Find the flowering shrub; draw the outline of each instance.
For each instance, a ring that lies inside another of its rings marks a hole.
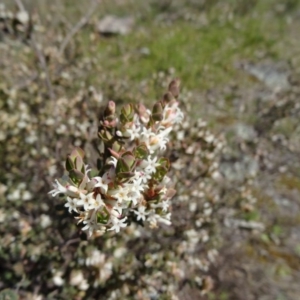
[[[169,135],[173,128],[174,124],[182,122],[183,114],[178,106],[179,80],[173,80],[170,84],[167,92],[160,101],[156,102],[151,111],[141,104],[136,106],[127,103],[122,109],[118,119],[116,112],[115,103],[110,100],[101,118],[98,133],[103,147],[98,160],[99,172],[93,176],[91,170],[84,163],[84,150],[77,148],[67,157],[65,166],[68,174],[60,180],[55,180],[54,189],[48,193],[54,196],[63,194],[67,202],[65,206],[70,212],[75,212],[80,223],[84,224],[83,230],[88,232],[89,236],[94,234],[100,235],[107,231],[113,230],[118,233],[120,229],[126,227],[131,221],[142,222],[147,221],[151,227],[156,227],[158,222],[171,225],[170,200],[176,192],[171,187],[171,182],[167,174],[171,164],[168,159],[159,155],[165,150]]]

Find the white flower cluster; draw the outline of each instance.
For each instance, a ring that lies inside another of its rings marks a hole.
[[[158,156],[161,151],[166,149],[166,145],[168,141],[168,136],[172,129],[174,124],[182,121],[184,115],[178,107],[178,103],[173,96],[173,101],[161,102],[153,108],[152,113],[144,108],[135,110],[129,105],[122,112],[119,119],[114,117],[115,109],[114,103],[110,101],[102,122],[103,126],[99,128],[99,135],[109,153],[104,159],[104,166],[97,177],[89,177],[90,171],[83,162],[84,152],[77,147],[67,159],[66,166],[69,176],[60,181],[55,180],[54,189],[49,192],[52,196],[64,195],[67,202],[65,205],[70,212],[76,212],[78,220],[84,224],[83,230],[87,231],[90,236],[94,233],[101,234],[108,230],[118,232],[127,225],[128,221],[134,220],[138,222],[148,221],[151,227],[156,227],[159,221],[169,225],[171,215],[169,211],[171,198],[175,193],[169,186],[171,181],[166,175],[169,168],[169,161],[165,158]],[[169,97],[173,95],[169,91]]]

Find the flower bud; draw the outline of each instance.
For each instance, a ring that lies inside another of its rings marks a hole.
[[[149,122],[149,115],[146,108],[143,104],[139,104],[138,107],[137,106],[139,116],[142,122],[145,123]]]
[[[167,104],[171,102],[172,101],[176,101],[176,100],[171,92],[169,91],[170,92],[165,93],[163,97],[163,100],[164,104]]]
[[[152,112],[152,119],[155,121],[161,121],[163,118],[163,108],[161,102],[158,102],[154,104]]]
[[[177,98],[179,95],[180,80],[178,79],[174,79],[174,81],[173,79],[169,85],[169,88],[168,89],[175,98]]]
[[[104,115],[105,117],[114,115],[115,113],[115,105],[114,101],[109,101],[105,110]]]

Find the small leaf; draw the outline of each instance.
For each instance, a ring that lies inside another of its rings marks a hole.
[[[83,159],[85,155],[84,149],[83,151],[80,147],[75,147],[77,148],[74,148],[70,156],[73,160],[78,156],[79,156]]]
[[[84,188],[89,180],[88,176],[86,174],[81,181],[79,187],[79,189],[84,189]]]
[[[170,163],[168,159],[163,157],[159,159],[158,162],[160,165],[161,166],[167,169],[167,172],[170,168]]]
[[[68,172],[73,169],[75,168],[74,162],[73,161],[70,155],[68,156],[67,157],[65,167]]]
[[[129,168],[130,170],[134,167],[135,163],[135,158],[132,153],[133,152],[127,151],[129,152],[125,152],[122,156],[122,158],[126,164]]]
[[[168,197],[169,199],[173,197],[176,193],[176,190],[171,188],[169,188],[166,193],[165,195],[167,199]]]
[[[117,141],[115,141],[112,146],[112,150],[116,153],[120,152],[122,148],[122,145]]]
[[[156,169],[156,171],[153,177],[156,180],[160,182],[161,182],[167,173],[168,173],[168,169],[162,166],[158,166]]]
[[[75,165],[75,168],[79,171],[81,171],[84,165],[83,162],[82,158],[79,156],[77,156],[74,161]]]
[[[141,143],[140,145],[135,148],[133,152],[134,152],[135,157],[139,159],[144,159],[149,156],[149,151],[145,143]]]
[[[134,121],[133,120],[134,114],[134,109],[132,104],[127,104],[122,107],[120,116],[120,120],[123,124]]]
[[[127,181],[134,176],[134,173],[132,172],[121,172],[117,174],[117,177],[118,181],[122,182],[123,183]]]
[[[111,141],[113,137],[109,131],[107,130],[100,130],[98,133],[99,138],[102,140],[104,141],[102,142],[107,142]]]
[[[75,182],[77,184],[83,179],[85,175],[79,171],[75,169],[74,169],[70,171],[69,174],[69,175],[73,182]]]
[[[97,222],[101,223],[102,224],[107,224],[108,221],[110,216],[109,212],[108,212],[105,207],[102,212],[98,212],[97,215]]]

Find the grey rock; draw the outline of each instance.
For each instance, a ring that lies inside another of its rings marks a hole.
[[[248,221],[240,219],[232,219],[226,218],[224,221],[224,225],[229,228],[239,228],[253,230],[258,230],[263,231],[265,230],[265,226],[263,223],[254,221]]]
[[[99,22],[97,26],[97,30],[100,34],[105,35],[116,35],[120,34],[121,35],[125,35],[129,33],[131,31],[134,24],[134,18],[132,17],[124,17],[120,18],[112,15],[107,15],[101,20]]]
[[[228,160],[222,161],[220,165],[220,171],[223,176],[229,181],[234,182],[243,182],[246,178],[250,177],[254,177],[258,172],[259,168],[258,162],[253,157],[246,155],[244,155],[244,156],[237,160],[232,161]]]
[[[239,67],[258,80],[266,85],[267,87],[276,92],[290,90],[291,86],[289,81],[290,71],[286,65],[282,63],[264,63],[260,64],[246,63],[242,63]]]
[[[248,125],[243,123],[239,123],[235,125],[235,128],[236,136],[240,139],[244,141],[249,142],[254,141],[257,137],[257,133],[253,127],[253,126]]]

